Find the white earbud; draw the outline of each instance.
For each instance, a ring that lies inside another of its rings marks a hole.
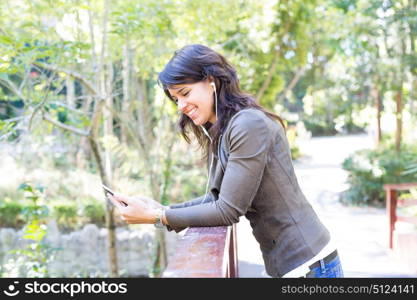
[[[217,107],[217,100],[218,102],[217,95],[216,86],[214,82],[210,82],[210,85],[213,87],[215,95],[215,107],[216,119],[218,118]]]

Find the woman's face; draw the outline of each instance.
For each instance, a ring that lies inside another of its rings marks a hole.
[[[214,112],[214,99],[213,95],[214,91],[212,86],[210,84],[209,80],[205,80],[196,83],[182,84],[172,86],[168,90],[172,98],[177,101],[178,110],[185,114],[193,121],[195,125],[202,125],[208,122],[213,124],[216,120],[216,116]]]

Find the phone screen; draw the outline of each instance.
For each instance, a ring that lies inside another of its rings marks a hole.
[[[109,188],[103,184],[102,185],[103,189],[104,187],[105,192],[113,196],[114,196],[114,192]],[[128,204],[122,201],[119,201],[123,204],[122,205],[126,207],[127,205],[128,207]]]
[[[114,192],[109,188],[103,184],[102,185],[102,186],[106,192],[113,196],[114,194]]]

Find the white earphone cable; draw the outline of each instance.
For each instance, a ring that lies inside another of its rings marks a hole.
[[[208,179],[206,185],[205,196],[202,202],[203,203],[205,203],[206,198],[210,181],[212,168],[214,156],[214,153],[212,153],[211,161],[209,169]],[[215,97],[215,104],[216,122],[218,117],[217,110],[217,94],[215,85],[212,81],[211,85],[213,86]],[[203,127],[205,126],[200,125],[204,132],[207,136],[209,139],[211,144],[213,142],[212,139],[205,128]]]

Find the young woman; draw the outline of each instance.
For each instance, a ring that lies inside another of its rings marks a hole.
[[[190,143],[189,133],[192,132],[204,150],[204,154],[208,161],[209,176],[205,195],[184,203],[164,207],[155,201],[145,197],[127,197],[117,193],[111,199],[119,209],[122,217],[127,223],[155,223],[177,232],[189,227],[216,226],[231,225],[239,221],[239,217],[245,215],[250,222],[255,237],[260,245],[267,273],[273,277],[342,277],[343,273],[337,252],[330,240],[330,234],[320,221],[299,187],[293,167],[288,143],[282,121],[277,115],[267,111],[255,102],[253,97],[241,91],[235,69],[230,65],[222,55],[203,45],[188,45],[177,51],[159,75],[159,80],[166,94],[177,106],[181,114],[179,124],[183,137]]]

